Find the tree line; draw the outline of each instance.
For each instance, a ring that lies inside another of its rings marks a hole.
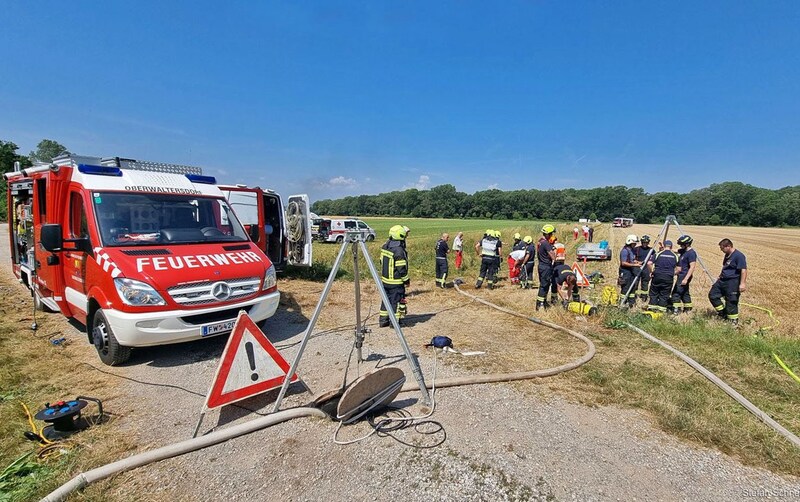
[[[581,189],[540,190],[535,189],[506,191],[495,189],[476,192],[472,194],[457,191],[452,184],[439,185],[428,190],[409,189],[374,195],[349,196],[344,198],[319,200],[313,203],[311,210],[318,214],[358,216],[396,216],[430,218],[459,218],[570,221],[586,218],[608,222],[616,217],[630,217],[641,223],[663,223],[667,215],[677,215],[681,224],[710,225],[774,226],[800,226],[800,186],[789,186],[776,190],[762,188],[739,182],[724,182],[682,194],[674,192],[646,193],[643,189],[615,186]]]
[[[790,186],[775,190],[757,187],[739,182],[725,182],[682,194],[671,192],[646,193],[643,189],[613,186],[588,189],[530,190],[503,191],[496,189],[481,191],[470,194],[460,192],[451,184],[440,185],[427,190],[410,189],[374,195],[363,195],[316,201],[311,209],[318,214],[361,216],[396,216],[430,218],[465,218],[488,219],[575,221],[581,218],[609,221],[616,217],[631,217],[642,223],[662,223],[668,214],[678,215],[680,223],[702,225],[782,226],[800,226],[800,186]],[[0,140],[0,173],[12,171],[16,160],[25,168],[38,161],[48,162],[54,157],[68,152],[58,141],[43,139],[29,155],[19,154],[17,145],[12,142]],[[7,213],[5,182],[0,189],[0,220],[6,220]]]

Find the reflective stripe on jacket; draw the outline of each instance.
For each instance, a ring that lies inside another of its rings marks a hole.
[[[409,280],[408,270],[407,255],[406,251],[401,241],[390,239],[381,247],[381,279],[383,284],[398,285],[403,284]]]

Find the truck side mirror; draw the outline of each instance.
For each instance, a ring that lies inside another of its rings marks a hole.
[[[60,224],[44,224],[41,228],[40,239],[41,243],[45,250],[52,252],[60,251],[63,246],[62,228]]]

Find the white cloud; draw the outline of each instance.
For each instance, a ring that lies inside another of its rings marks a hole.
[[[419,179],[415,182],[404,186],[404,189],[413,188],[420,190],[427,190],[430,186],[430,176],[426,175],[420,175]]]
[[[318,179],[313,181],[313,186],[318,189],[346,189],[358,187],[358,183],[355,179],[342,176],[338,176],[325,180]]]
[[[487,189],[491,190],[498,189],[499,189],[499,185],[498,183],[494,183],[489,185],[488,184]]]
[[[346,178],[343,176],[338,176],[329,180],[328,185],[335,187],[353,187],[357,185],[356,179],[350,178]]]

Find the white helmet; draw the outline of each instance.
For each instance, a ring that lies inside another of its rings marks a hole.
[[[629,245],[638,242],[639,240],[636,234],[629,234],[626,238],[626,245]]]

